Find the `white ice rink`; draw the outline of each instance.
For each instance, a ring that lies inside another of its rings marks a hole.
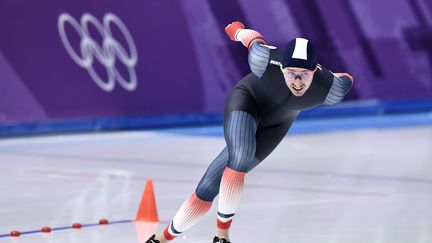
[[[192,192],[209,164],[224,146],[223,137],[188,135],[163,131],[125,132],[4,139],[0,140],[0,236],[0,242],[51,243],[143,243],[153,227],[160,232],[172,218],[179,207]],[[319,243],[432,243],[432,126],[396,129],[374,129],[287,136],[273,153],[253,171],[246,176],[245,189],[240,207],[233,222],[230,240],[235,243],[258,242]],[[134,220],[146,181],[153,178],[159,215],[162,222],[158,225],[136,225],[132,222],[122,222],[105,226],[85,227],[79,230],[68,229],[55,231],[50,234],[36,233],[25,234],[18,238],[5,237],[14,229],[23,232],[38,230],[43,226],[58,227],[68,226],[76,222],[87,224],[97,223],[100,218],[107,218],[111,221]],[[211,242],[215,232],[217,199],[212,208],[201,222],[173,242]]]

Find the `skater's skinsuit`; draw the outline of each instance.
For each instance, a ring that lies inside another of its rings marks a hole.
[[[217,229],[224,231],[228,230],[239,204],[243,188],[245,175],[268,156],[281,141],[296,118],[300,111],[324,104],[334,104],[341,101],[352,85],[351,79],[347,77],[338,78],[325,68],[318,65],[310,86],[301,97],[297,97],[292,94],[285,81],[281,68],[282,53],[277,49],[255,42],[249,49],[249,62],[252,72],[242,79],[232,90],[226,103],[224,115],[224,134],[227,145],[209,167],[200,181],[195,191],[182,205],[171,222],[164,230],[165,239],[171,240],[197,223],[210,208],[215,197],[220,193],[217,216]],[[214,242],[219,242],[216,236]],[[250,42],[245,46],[249,47]]]
[[[215,160],[210,165],[196,189],[197,198],[207,201],[213,201],[219,192],[221,177],[225,167],[241,172],[248,172],[267,157],[276,147],[284,137],[300,111],[324,104],[331,105],[340,102],[352,87],[352,81],[347,77],[343,76],[339,78],[324,67],[318,64],[310,88],[300,97],[294,96],[286,84],[281,70],[282,50],[255,42],[249,50],[249,62],[252,72],[245,77],[233,88],[226,103],[224,115],[224,132],[227,145]]]

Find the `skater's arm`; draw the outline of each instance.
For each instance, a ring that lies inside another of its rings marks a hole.
[[[233,22],[225,27],[225,30],[230,39],[234,41],[240,41],[245,47],[250,48],[254,43],[258,42],[266,45],[266,41],[265,41],[260,33],[254,30],[250,29],[245,29],[245,27],[241,22],[237,21]]]
[[[329,105],[333,105],[341,101],[350,90],[352,88],[353,84],[353,78],[350,74],[346,73],[334,73],[334,76],[332,85],[326,98],[324,102],[324,104]]]
[[[261,78],[267,68],[269,61],[270,53],[270,49],[262,44],[257,42],[253,44],[249,50],[248,60],[251,70],[254,74],[260,78]]]
[[[250,29],[245,29],[243,24],[239,20],[228,25],[225,29],[228,36],[234,41],[240,41],[243,45],[249,49],[248,61],[252,72],[257,76],[260,77],[264,74],[268,64],[270,55],[270,47],[266,46],[266,42],[260,33],[254,30]]]

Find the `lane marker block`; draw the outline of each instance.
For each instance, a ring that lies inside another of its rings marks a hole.
[[[82,224],[78,223],[74,223],[72,226],[72,228],[77,229],[81,229],[82,228]]]
[[[42,227],[41,231],[44,233],[49,233],[53,230],[49,227],[47,226],[43,226],[45,227]]]
[[[100,219],[99,222],[99,224],[104,225],[109,224],[109,223],[108,219]]]

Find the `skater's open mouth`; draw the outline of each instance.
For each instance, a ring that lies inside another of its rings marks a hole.
[[[294,86],[291,87],[296,91],[300,91],[305,87],[303,86],[302,86],[298,88]]]

